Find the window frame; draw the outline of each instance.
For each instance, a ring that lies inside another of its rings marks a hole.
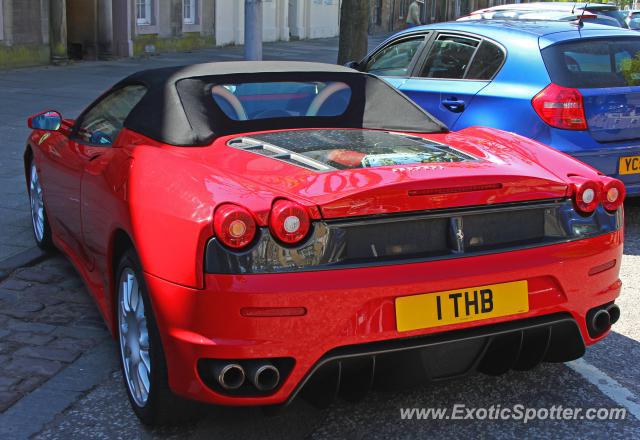
[[[199,0],[183,0],[183,25],[189,26],[198,25],[200,16],[199,11]],[[186,11],[188,5],[189,9],[191,15],[187,18]]]
[[[182,13],[182,29],[184,33],[193,32],[202,32],[202,10],[203,4],[202,0],[183,0]],[[187,2],[191,3],[193,7],[194,19],[193,23],[188,22],[185,18],[184,11],[185,13],[185,6]]]
[[[495,40],[476,34],[465,32],[456,32],[442,31],[434,31],[432,36],[427,43],[423,50],[421,58],[414,66],[411,76],[412,79],[447,81],[471,81],[492,82],[501,71],[507,60],[508,52],[505,46]],[[469,64],[465,69],[463,78],[433,78],[421,76],[421,73],[431,52],[435,46],[434,44],[440,36],[444,36],[463,37],[478,40],[479,43],[470,59]],[[475,59],[479,48],[485,41],[498,47],[503,52],[503,58],[500,65],[489,79],[475,79],[465,78],[469,70]]]
[[[136,0],[136,8],[135,12],[136,16],[136,26],[148,26],[153,25],[153,0]],[[140,10],[144,10],[145,16],[147,15],[149,16],[142,19],[138,17],[138,13]]]
[[[418,48],[415,55],[407,67],[407,75],[379,75],[383,77],[400,78],[409,78],[415,70],[416,65],[422,57],[425,50],[429,46],[433,31],[428,30],[426,31],[419,31],[405,34],[378,47],[362,60],[358,64],[361,71],[368,73],[370,72],[366,69],[369,62],[380,52],[394,45],[399,44],[405,41],[421,38],[423,39]]]
[[[159,7],[158,0],[135,0],[135,7],[134,14],[136,34],[154,34],[158,33]],[[142,2],[146,5],[145,9],[150,10],[149,18],[147,22],[138,21],[137,14],[138,2]]]
[[[117,88],[109,90],[102,95],[87,107],[76,120],[69,135],[69,139],[85,146],[107,148],[113,148],[116,144],[120,133],[125,127],[125,122],[135,107],[141,102],[145,95],[149,92],[149,88],[143,83],[130,83]],[[113,139],[111,144],[107,145],[88,142],[79,135],[80,128],[89,113],[101,103],[113,95],[129,87],[144,87],[146,91],[142,96],[136,105],[134,105],[127,116],[123,121],[123,127],[118,131],[118,135]]]

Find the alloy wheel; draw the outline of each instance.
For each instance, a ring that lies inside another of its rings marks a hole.
[[[120,348],[125,378],[130,393],[136,404],[140,407],[144,407],[148,400],[150,390],[151,372],[151,364],[148,329],[144,303],[142,296],[141,287],[134,271],[126,267],[121,274],[119,282],[119,309],[118,316]]]
[[[44,208],[42,190],[40,183],[39,178],[35,164],[31,165],[29,192],[31,209],[32,224],[37,242],[42,242],[44,238],[45,229]]]

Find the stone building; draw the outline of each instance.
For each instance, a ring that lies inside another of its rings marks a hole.
[[[150,53],[195,49],[217,45],[242,44],[244,35],[244,0],[0,0],[0,68],[64,62],[68,59],[108,59],[114,57],[127,57]],[[263,41],[270,41],[329,37],[338,35],[340,0],[263,0]],[[449,20],[483,6],[516,1],[511,0],[424,0],[421,8],[424,22]],[[371,0],[371,32],[388,32],[404,28],[407,10],[411,0]]]
[[[0,0],[0,66],[27,65],[47,63],[50,59],[50,29],[49,25],[50,17],[49,0]]]
[[[244,35],[244,0],[0,0],[0,68],[24,66],[54,62],[64,62],[67,58],[88,60],[135,56],[147,53],[188,50],[219,45],[242,44]],[[337,36],[338,31],[340,0],[263,0],[263,40],[270,41]]]

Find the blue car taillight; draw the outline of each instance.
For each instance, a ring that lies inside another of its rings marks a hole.
[[[532,99],[532,104],[536,112],[544,122],[553,127],[568,130],[587,130],[587,125],[582,94],[576,89],[564,87],[551,83]]]

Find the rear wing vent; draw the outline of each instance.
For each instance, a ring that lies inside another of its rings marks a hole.
[[[268,143],[245,137],[232,139],[228,143],[229,146],[242,150],[279,160],[315,171],[323,172],[336,170],[336,168],[281,147]]]

